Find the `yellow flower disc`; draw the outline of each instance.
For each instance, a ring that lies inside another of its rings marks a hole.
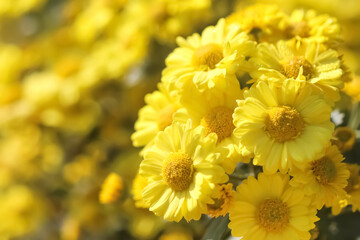
[[[329,158],[325,156],[326,157],[324,157],[312,162],[311,164],[313,173],[319,183],[324,185],[329,183],[333,181],[336,175],[336,167],[333,161]]]
[[[310,79],[312,75],[313,69],[313,67],[311,63],[302,56],[295,56],[288,61],[288,62],[283,65],[284,71],[284,75],[289,78],[297,78],[298,75],[301,67],[303,68],[303,72],[302,74],[308,79]]]
[[[234,111],[229,108],[223,106],[220,106],[212,108],[208,113],[207,111],[206,115],[201,119],[201,125],[205,127],[207,135],[208,134],[213,132],[217,134],[218,138],[218,143],[222,141],[224,139],[230,136],[235,128],[232,116],[233,112]]]
[[[185,153],[175,152],[177,153],[171,153],[165,161],[162,171],[163,177],[166,183],[175,191],[183,191],[187,189],[190,185],[192,181],[193,177],[193,162],[189,155]]]
[[[304,121],[299,112],[294,108],[287,106],[281,106],[279,107],[274,107],[269,110],[268,115],[265,120],[265,132],[267,132],[269,136],[276,140],[278,142],[282,142],[290,140],[297,137],[302,132],[304,125]]]
[[[289,210],[288,206],[284,202],[279,199],[275,198],[265,199],[257,208],[256,218],[260,226],[269,232],[281,232],[289,223],[290,216],[289,215]]]
[[[221,46],[219,44],[209,43],[209,44],[202,46],[195,50],[193,57],[194,64],[198,67],[200,67],[204,65],[208,66],[210,69],[214,69],[217,63],[221,61],[223,58],[223,50]]]

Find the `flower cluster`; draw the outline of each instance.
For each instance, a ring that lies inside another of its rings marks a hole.
[[[177,37],[178,46],[167,58],[158,89],[145,97],[146,106],[141,109],[132,139],[134,146],[143,147],[139,175],[143,184],[135,184],[136,200],[143,202],[142,206],[169,221],[198,220],[203,213],[215,217],[229,213],[231,233],[243,239],[310,239],[310,232],[315,226],[317,211],[324,206],[333,208],[333,213],[339,213],[344,206],[352,204],[354,210],[359,209],[359,166],[344,164],[340,146],[351,145],[346,150],[352,149],[353,135],[334,132],[335,125],[331,122],[331,115],[348,75],[348,71],[339,52],[340,37],[338,20],[327,15],[319,15],[314,11],[295,10],[290,16],[271,5],[254,5],[219,20],[215,26],[209,26],[200,34],[196,33],[186,38]],[[233,179],[243,175],[242,166],[250,166],[243,181],[236,181],[236,193],[232,187]]]

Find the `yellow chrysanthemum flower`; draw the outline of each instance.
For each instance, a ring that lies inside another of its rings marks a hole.
[[[345,187],[346,195],[345,197],[340,197],[336,200],[332,206],[332,215],[336,215],[340,213],[342,209],[348,205],[352,205],[352,210],[353,212],[358,211],[360,211],[360,166],[356,164],[346,164],[346,166],[350,173],[350,175],[347,181],[347,186]]]
[[[175,122],[169,127],[157,135],[154,145],[145,152],[143,161],[140,166],[140,174],[148,178],[148,184],[143,191],[143,200],[150,205],[149,210],[158,215],[162,216],[167,220],[179,222],[183,217],[188,221],[192,219],[198,220],[202,213],[206,213],[207,208],[207,204],[214,204],[211,196],[216,184],[225,182],[229,179],[224,170],[220,165],[224,155],[215,151],[216,138],[212,135],[206,137],[203,128],[192,129],[190,119],[186,125]]]
[[[207,209],[208,209],[207,214],[211,215],[211,216],[216,218],[220,216],[225,216],[228,212],[231,205],[234,199],[235,192],[233,189],[233,184],[230,183],[226,184],[216,185],[216,187],[211,197],[212,197],[215,203],[211,204],[208,204]]]
[[[183,107],[178,110],[174,115],[174,120],[179,122],[186,123],[188,119],[191,119],[194,127],[200,126],[206,129],[205,130],[206,134],[214,134],[217,139],[217,147],[226,149],[228,153],[227,157],[222,164],[226,172],[231,174],[239,161],[249,162],[251,153],[241,145],[239,145],[239,141],[233,133],[234,127],[232,115],[237,105],[236,102],[237,99],[243,99],[243,95],[237,80],[235,81],[229,81],[228,85],[224,90],[216,89],[210,89],[204,92],[201,92],[193,86],[192,82],[185,83],[183,89],[181,96],[181,104]]]
[[[277,5],[263,4],[256,4],[244,8],[230,15],[226,20],[228,24],[233,24],[238,25],[256,41],[259,42],[275,42],[279,40],[284,38],[283,31],[280,27],[281,27],[281,22],[283,22],[286,17],[285,13],[280,10]]]
[[[293,11],[289,18],[284,23],[285,27],[285,31],[288,38],[298,37],[303,38],[320,43],[325,43],[334,46],[340,39],[340,26],[336,18],[330,16],[325,14],[319,15],[313,10],[309,10],[300,9]]]
[[[223,88],[227,85],[228,78],[235,79],[235,72],[247,66],[246,58],[253,54],[255,47],[255,42],[250,41],[246,33],[242,32],[240,28],[236,26],[227,26],[224,19],[220,19],[216,26],[209,26],[203,31],[201,36],[196,33],[186,39],[178,37],[177,42],[180,47],[175,49],[173,53],[170,54],[166,60],[166,67],[163,72],[162,80],[170,90],[180,89],[183,83],[189,81],[193,81],[196,86],[202,90],[215,87],[219,88]]]
[[[271,175],[260,173],[257,180],[252,176],[245,180],[237,187],[236,198],[229,210],[229,215],[230,221],[229,226],[232,230],[232,235],[247,240],[262,240],[269,239],[286,240],[290,239],[295,240],[306,239],[310,239],[310,230],[315,227],[314,222],[318,220],[316,216],[316,209],[311,206],[311,200],[303,194],[301,190],[294,188],[289,185],[289,176],[278,173]]]
[[[99,199],[100,203],[105,204],[109,204],[114,202],[118,200],[121,196],[123,192],[124,188],[122,177],[115,173],[112,173],[108,175],[103,184],[99,195]]]
[[[178,110],[180,106],[176,98],[171,97],[161,84],[158,84],[159,90],[145,96],[145,103],[148,104],[139,110],[139,117],[135,125],[135,133],[133,133],[131,137],[134,146],[138,147],[148,145],[146,144],[151,144],[155,137],[158,132],[163,130],[173,122],[173,114]]]
[[[323,150],[324,145],[330,141],[334,126],[330,121],[331,109],[326,103],[322,97],[312,91],[311,87],[302,82],[298,82],[294,80],[288,79],[279,86],[275,84],[266,83],[261,81],[257,85],[253,85],[249,90],[244,92],[245,100],[239,100],[233,116],[235,126],[234,135],[240,139],[240,143],[250,151],[255,153],[254,164],[263,166],[266,173],[274,173],[279,169],[284,173],[296,163],[301,164],[313,160],[317,154]]]
[[[302,189],[306,195],[314,198],[313,202],[319,210],[324,204],[328,207],[332,206],[337,198],[343,198],[345,194],[344,188],[346,187],[349,176],[349,172],[346,167],[345,163],[342,163],[343,157],[336,146],[330,146],[326,148],[324,155],[306,164],[304,170],[296,170],[292,171],[293,178],[290,184],[295,187],[298,187]]]
[[[133,198],[135,202],[135,206],[138,208],[147,208],[150,206],[144,202],[143,199],[142,194],[142,190],[148,185],[148,181],[147,178],[139,174],[137,174],[133,182],[132,189]]]
[[[250,73],[253,78],[257,80],[280,82],[289,78],[303,80],[310,84],[315,89],[324,93],[326,98],[333,102],[340,99],[339,91],[343,86],[343,82],[341,79],[343,72],[341,68],[341,60],[338,54],[335,50],[329,49],[322,45],[312,42],[301,42],[300,46],[293,42],[280,41],[275,45],[264,43],[258,45],[258,55],[250,60],[258,65],[258,69]]]

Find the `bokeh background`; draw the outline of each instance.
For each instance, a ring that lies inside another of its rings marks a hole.
[[[143,239],[178,240],[203,239],[211,221],[205,217],[201,221],[173,223],[166,222],[145,209],[136,208],[132,198],[131,188],[140,162],[139,149],[132,147],[130,136],[139,110],[144,104],[144,95],[155,90],[165,64],[165,58],[176,46],[176,36],[187,36],[216,23],[218,19],[254,3],[266,3],[277,4],[285,11],[290,12],[297,8],[315,9],[318,13],[326,13],[339,19],[344,41],[340,49],[354,79],[336,108],[334,115],[340,125],[347,125],[350,118],[350,106],[360,100],[360,0],[354,0],[200,0],[0,0],[0,239],[43,240]],[[358,240],[360,235],[360,217],[358,213],[346,213],[338,217],[330,217],[327,209],[319,213],[324,216],[319,224],[320,234],[313,239],[341,239]],[[111,171],[120,174],[124,186],[117,203],[104,205],[99,202],[99,193],[104,180]],[[360,147],[358,138],[353,150],[345,154],[348,162],[360,162]],[[211,226],[225,224],[221,219]]]

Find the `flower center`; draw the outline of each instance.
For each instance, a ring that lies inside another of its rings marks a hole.
[[[291,25],[286,28],[286,33],[290,38],[293,37],[298,36],[304,38],[306,38],[310,36],[310,33],[311,29],[305,21],[302,21],[295,23]]]
[[[267,116],[265,120],[265,126],[264,128],[268,135],[277,141],[282,142],[290,140],[295,138],[300,135],[302,131],[304,126],[304,122],[299,112],[295,109],[291,107],[287,106],[282,106],[278,107],[274,107],[269,110]]]
[[[218,138],[218,143],[222,141],[224,139],[230,136],[235,128],[234,124],[233,123],[233,117],[232,119],[233,110],[230,109],[224,106],[213,107],[210,111],[209,110],[206,114],[201,120],[201,125],[205,127],[206,131],[206,135],[213,132],[217,134]]]
[[[159,131],[163,131],[166,127],[171,125],[173,120],[172,116],[175,111],[174,107],[171,105],[168,106],[160,110],[158,120],[157,118],[157,123]]]
[[[289,209],[286,203],[285,203],[280,200],[275,198],[270,198],[272,199],[267,199],[262,202],[259,206],[256,213],[256,218],[260,226],[266,230],[266,231],[276,233],[281,232],[289,223]]]
[[[171,153],[165,161],[162,170],[163,177],[166,183],[175,191],[183,191],[187,189],[190,185],[193,179],[193,162],[189,155],[185,153],[175,152],[177,153]]]
[[[303,70],[303,73],[302,73],[307,79],[311,78],[313,71],[313,67],[311,63],[302,56],[296,56],[291,59],[287,63],[283,65],[283,72],[286,77],[291,78],[297,78],[299,74],[300,70],[301,66]]]
[[[326,156],[312,162],[311,163],[312,170],[314,175],[316,179],[319,183],[324,185],[329,183],[334,180],[334,179],[336,175],[336,167],[333,161],[329,158]]]
[[[221,61],[223,58],[223,50],[221,46],[217,44],[210,43],[208,44],[200,47],[195,50],[193,57],[193,61],[195,66],[199,68],[204,65],[210,68],[210,69],[214,69],[217,63]]]

